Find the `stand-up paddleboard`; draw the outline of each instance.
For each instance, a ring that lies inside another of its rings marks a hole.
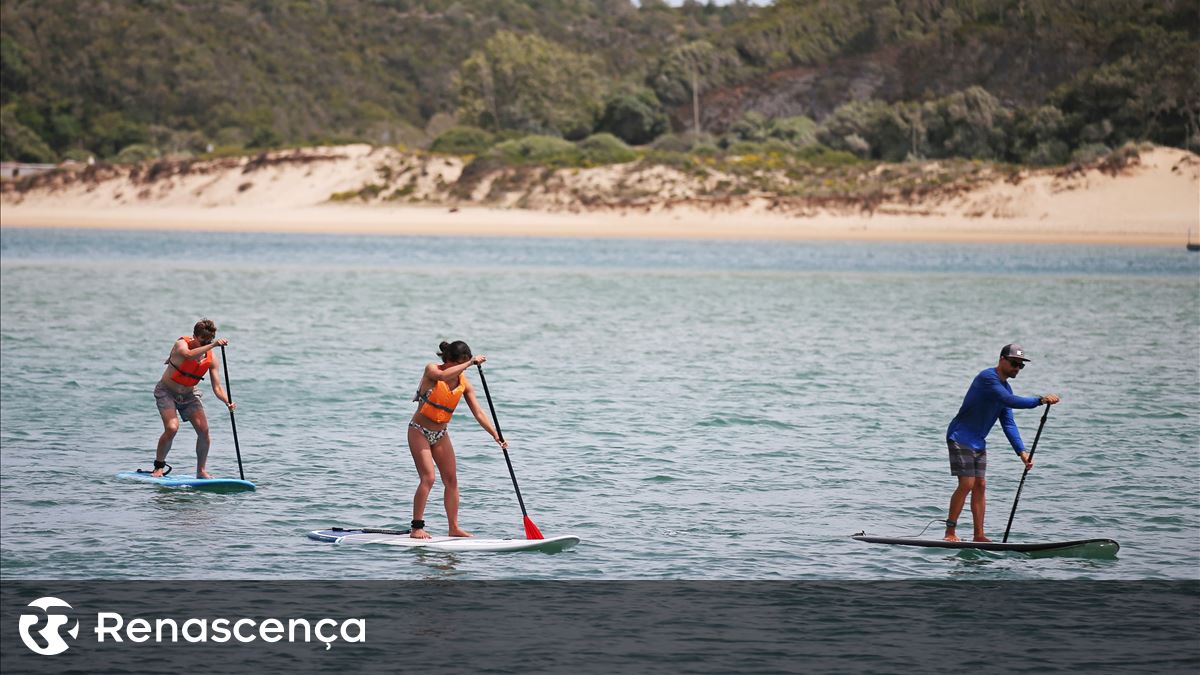
[[[548,553],[557,553],[575,547],[581,540],[578,536],[566,535],[541,539],[489,539],[474,537],[433,537],[429,539],[413,539],[406,530],[370,529],[344,529],[335,527],[328,529],[308,532],[307,536],[314,540],[339,544],[381,544],[442,552],[510,552],[533,551]]]
[[[137,480],[168,488],[188,488],[201,490],[229,492],[255,490],[257,485],[249,481],[229,478],[215,478],[207,479],[186,475],[170,475],[159,477],[153,477],[150,473],[142,472],[122,472],[115,475],[119,478]]]
[[[1115,557],[1120,547],[1115,540],[1101,538],[1058,542],[1016,543],[960,541],[954,542],[937,539],[898,538],[871,536],[861,533],[851,536],[856,540],[868,543],[932,548],[970,550],[980,550],[998,552],[1018,552],[1036,556],[1066,556],[1100,558]]]

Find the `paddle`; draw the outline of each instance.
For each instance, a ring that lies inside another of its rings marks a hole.
[[[229,411],[234,442],[235,442],[235,450],[239,467],[239,475],[241,480],[245,480],[240,452],[240,447],[238,441],[234,412],[231,408]],[[220,344],[222,360],[222,367],[224,371],[225,385],[227,396],[232,403],[232,396],[229,381],[229,373],[226,361],[225,346]]]
[[[1002,541],[1007,543],[1007,541],[1017,506],[1026,476],[1030,470],[1027,466],[1022,475],[1020,483],[1014,499],[1014,502]],[[1035,438],[1034,442],[1030,450],[1030,460],[1032,461],[1041,434],[1050,410],[1050,404],[1046,404],[1046,408],[1040,422]]]
[[[544,539],[542,533],[528,516],[519,488],[513,467],[506,449],[502,447],[504,456],[523,516],[524,528],[527,539]],[[501,442],[504,440],[498,421],[488,386],[480,364],[476,364],[477,368],[485,393],[492,419]]]

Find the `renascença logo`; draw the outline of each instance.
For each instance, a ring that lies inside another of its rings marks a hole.
[[[95,615],[94,630],[97,643],[113,642],[196,643],[251,643],[259,640],[269,643],[284,641],[291,643],[316,641],[323,644],[328,651],[337,640],[349,643],[366,643],[366,620],[361,618],[333,619],[279,618],[189,618],[181,620],[166,617],[150,619],[138,617],[128,621],[119,613],[102,611]],[[40,655],[55,655],[66,651],[70,647],[60,634],[72,617],[60,613],[50,613],[50,608],[73,609],[71,605],[58,598],[47,596],[30,602],[28,606],[41,610],[41,614],[22,614],[19,618],[19,632],[23,643],[32,651]],[[74,639],[78,638],[81,623],[76,619],[66,632]],[[33,630],[44,618],[46,626]],[[45,646],[41,645],[35,635],[40,637]]]
[[[73,609],[70,604],[55,597],[45,596],[31,602],[27,605],[41,610],[41,614],[22,614],[19,618],[19,631],[22,642],[32,651],[40,655],[56,655],[66,651],[70,647],[62,637],[60,628],[68,624],[70,617],[59,613],[50,613],[48,609],[58,607]],[[31,633],[35,625],[41,622],[44,617],[47,625],[33,632],[47,644],[44,648],[36,641]],[[79,623],[77,619],[66,632],[74,639],[78,637]]]

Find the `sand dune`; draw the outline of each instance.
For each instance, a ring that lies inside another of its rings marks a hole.
[[[1095,168],[1077,171],[1042,170],[978,181],[968,190],[927,196],[917,201],[895,198],[868,205],[815,203],[751,190],[737,197],[716,199],[706,196],[720,175],[697,178],[669,168],[626,165],[542,172],[522,185],[507,185],[513,174],[488,174],[467,192],[461,189],[464,165],[459,158],[404,154],[392,149],[357,145],[276,152],[257,158],[240,158],[137,167],[98,167],[43,178],[32,187],[7,184],[0,198],[0,226],[383,234],[690,238],[810,240],[973,241],[1121,244],[1182,246],[1190,228],[1200,228],[1200,157],[1177,149],[1157,148],[1141,154],[1139,161],[1115,173]],[[631,185],[637,188],[637,198],[627,198]]]

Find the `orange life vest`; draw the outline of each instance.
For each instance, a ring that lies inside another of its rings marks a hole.
[[[176,371],[171,375],[171,381],[187,386],[194,386],[198,384],[209,370],[212,362],[211,350],[206,352],[200,360],[185,360],[178,366],[172,363],[169,356],[166,362]],[[182,335],[179,339],[186,341],[191,348],[193,339]]]
[[[438,380],[432,388],[425,392],[418,391],[414,399],[421,402],[418,408],[418,412],[434,422],[441,424],[449,422],[455,409],[465,390],[466,382],[465,377],[460,373],[459,383],[452,391],[444,380]]]

